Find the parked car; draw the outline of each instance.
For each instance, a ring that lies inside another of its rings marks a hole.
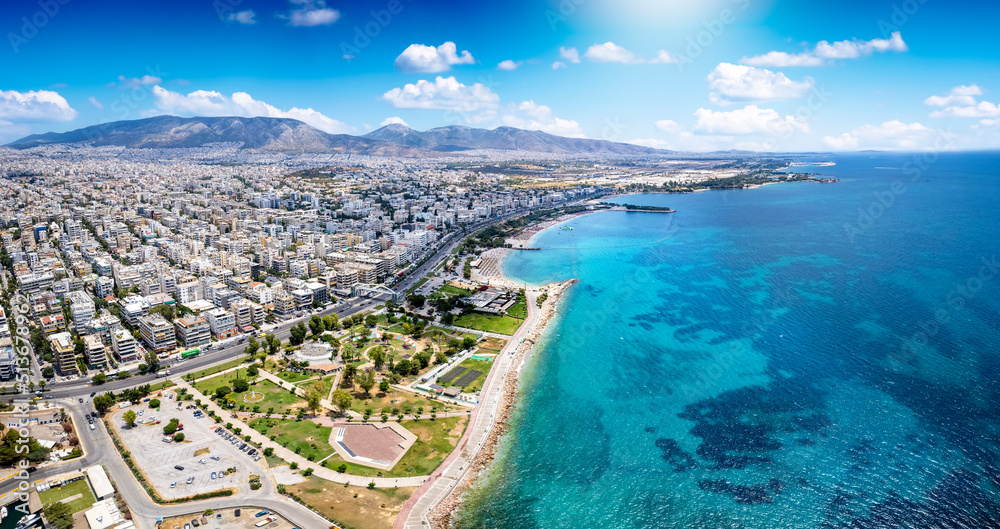
[[[191,475],[186,481],[187,484],[189,484],[193,483],[194,478]]]
[[[184,470],[184,467],[180,465],[176,465],[173,467],[177,470],[182,471]]]
[[[211,479],[216,479],[217,474],[216,472],[212,472],[211,475]]]
[[[161,442],[168,443],[172,442],[172,438],[168,437],[164,437]]]
[[[194,527],[199,527],[200,525],[199,521],[196,519],[192,519],[191,521],[191,525]]]
[[[269,510],[263,510],[255,514],[255,517],[259,517],[264,516],[269,514]]]
[[[240,508],[236,508],[234,512],[234,514],[237,518],[238,517],[241,515],[241,510]]]
[[[172,482],[171,481],[170,488],[175,488],[177,483],[176,481]]]
[[[218,456],[210,456],[211,459],[217,461],[219,461],[221,458]]]

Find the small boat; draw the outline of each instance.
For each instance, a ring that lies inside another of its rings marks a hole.
[[[0,507],[0,521],[1,521],[7,517],[8,513],[6,506],[2,506],[4,507]]]
[[[27,529],[36,525],[42,521],[40,515],[36,514],[32,514],[23,518],[17,523],[16,529]]]

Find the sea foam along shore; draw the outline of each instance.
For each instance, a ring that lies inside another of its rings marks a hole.
[[[496,455],[498,444],[507,429],[507,422],[518,395],[519,378],[518,374],[523,363],[527,361],[549,324],[558,314],[558,305],[564,293],[578,279],[573,279],[564,282],[549,284],[541,290],[547,290],[547,296],[540,309],[538,318],[526,325],[532,325],[525,337],[512,352],[515,360],[509,364],[509,375],[502,379],[503,386],[492,429],[482,446],[473,457],[453,489],[431,512],[429,517],[433,528],[450,528],[454,516],[461,507],[466,493],[490,466]]]

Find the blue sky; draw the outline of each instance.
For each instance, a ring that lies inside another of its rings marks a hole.
[[[1000,143],[1000,6],[980,2],[898,1],[797,2],[782,0],[560,0],[457,3],[398,0],[340,3],[333,0],[250,0],[148,1],[46,0],[3,4],[0,26],[6,37],[0,47],[0,143],[32,133],[69,130],[101,122],[158,115],[264,115],[294,117],[330,132],[362,134],[389,122],[402,122],[419,130],[455,124],[489,128],[504,125],[681,150],[746,149],[780,151],[959,149],[996,148]]]

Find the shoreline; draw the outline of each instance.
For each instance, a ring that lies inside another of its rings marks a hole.
[[[478,270],[473,270],[472,281],[486,282],[493,286],[515,290],[525,288],[525,283],[519,283],[506,276],[502,270],[502,264],[504,259],[517,248],[527,248],[544,231],[575,218],[608,210],[600,209],[571,213],[567,213],[560,216],[523,227],[512,236],[506,239],[513,247],[492,248],[481,253],[482,262]],[[531,287],[544,287],[550,285],[527,285]]]
[[[499,398],[492,428],[484,442],[475,452],[455,486],[451,490],[427,515],[433,528],[449,528],[454,517],[463,506],[466,494],[481,480],[496,458],[499,446],[508,430],[507,425],[520,393],[520,372],[524,365],[530,360],[539,339],[543,336],[552,320],[560,315],[558,308],[567,289],[579,280],[572,279],[567,281],[549,284],[539,290],[547,289],[548,296],[543,303],[537,319],[532,323],[527,335],[510,353],[513,358],[504,375],[503,386]]]

